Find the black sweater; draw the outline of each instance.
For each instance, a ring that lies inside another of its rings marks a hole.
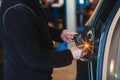
[[[1,8],[0,21],[1,26],[0,27],[0,31],[1,37],[3,41],[5,57],[4,64],[4,76],[5,80],[51,80],[52,69],[56,67],[62,67],[71,64],[73,58],[71,53],[69,49],[62,51],[55,51],[53,44],[53,40],[60,41],[61,41],[60,37],[61,31],[50,27],[48,27],[48,23],[47,18],[43,9],[41,5],[38,1],[34,0],[35,1],[29,0],[22,0],[3,0]],[[8,10],[8,12],[4,15],[6,10]],[[15,7],[11,8],[9,7],[13,6]],[[9,11],[8,8],[10,8],[11,9]],[[20,5],[23,4],[24,6]],[[5,17],[4,19],[2,18]]]

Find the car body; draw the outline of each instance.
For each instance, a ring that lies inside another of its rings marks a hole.
[[[88,64],[89,69],[87,73],[85,73],[90,75],[86,75],[89,77],[89,80],[120,80],[120,0],[99,0],[99,2],[93,14],[90,18],[86,23],[85,26],[92,29],[94,37],[92,46],[94,46],[94,47],[93,51],[96,57],[94,60],[95,61],[89,61]],[[77,80],[82,80],[79,78],[77,78]]]

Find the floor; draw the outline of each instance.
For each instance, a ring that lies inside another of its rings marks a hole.
[[[72,64],[68,66],[60,68],[55,68],[53,72],[53,76],[52,74],[53,77],[53,80],[75,80],[76,76],[76,62],[77,61],[73,60]]]
[[[68,66],[65,67],[57,68],[54,69],[52,77],[53,76],[53,79],[52,80],[75,80],[76,77],[76,61],[73,60],[72,64]],[[3,80],[3,78],[2,78],[2,71],[0,70],[0,80]],[[0,68],[1,69],[1,68]]]

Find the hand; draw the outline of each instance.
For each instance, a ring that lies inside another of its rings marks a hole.
[[[61,36],[62,40],[69,43],[75,41],[73,39],[74,35],[78,34],[78,33],[68,30],[63,30],[63,33],[62,31]]]
[[[83,56],[86,55],[86,54],[82,48],[78,48],[76,45],[75,47],[71,47],[70,50],[72,53],[74,59],[76,60],[80,60],[81,57],[85,57]]]

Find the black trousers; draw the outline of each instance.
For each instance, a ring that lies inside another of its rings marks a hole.
[[[0,80],[4,80],[3,77],[3,64],[0,64]]]

